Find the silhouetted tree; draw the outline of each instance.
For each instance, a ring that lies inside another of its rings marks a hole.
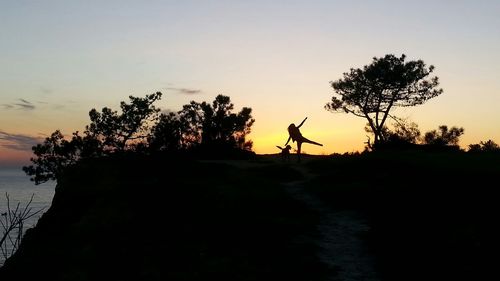
[[[330,83],[338,97],[333,95],[331,102],[327,103],[325,107],[328,111],[349,113],[367,119],[370,128],[374,135],[374,145],[384,140],[383,132],[385,123],[388,117],[393,117],[389,114],[393,108],[419,105],[431,98],[435,97],[442,93],[442,89],[435,88],[439,85],[438,77],[427,77],[434,71],[434,66],[427,67],[422,60],[411,61],[405,62],[406,55],[399,57],[389,54],[382,58],[373,58],[373,62],[362,69],[352,69],[347,73],[343,73],[344,78]]]
[[[148,140],[150,148],[154,151],[174,151],[183,148],[183,135],[184,127],[181,122],[178,114],[172,112],[167,113],[162,113],[159,118],[158,122],[152,129],[152,133]]]
[[[183,142],[188,144],[191,143],[197,143],[208,146],[220,145],[250,150],[252,146],[252,142],[246,140],[246,136],[251,132],[251,127],[255,121],[251,115],[251,108],[245,107],[237,113],[233,113],[234,105],[230,102],[230,97],[222,95],[218,95],[212,103],[212,104],[204,102],[200,103],[193,102],[183,107],[179,114],[183,130]]]
[[[476,144],[471,144],[470,143],[468,152],[500,152],[500,147],[498,144],[491,140],[487,140],[489,141],[481,141],[480,143]]]
[[[93,108],[89,113],[91,123],[87,126],[83,136],[76,131],[68,141],[60,131],[56,131],[42,143],[32,148],[36,157],[31,158],[33,165],[23,167],[24,172],[37,184],[50,180],[56,180],[64,171],[67,167],[76,164],[81,158],[95,157],[128,150],[133,150],[137,152],[148,151],[169,151],[189,148],[200,145],[211,148],[218,147],[236,148],[250,150],[252,145],[251,141],[245,140],[254,121],[251,115],[251,108],[244,107],[239,113],[233,113],[234,106],[228,96],[218,95],[211,105],[205,102],[199,103],[193,101],[177,113],[171,113],[159,114],[159,110],[152,104],[161,98],[162,93],[158,92],[142,98],[130,96],[130,103],[120,102],[121,113],[105,107],[99,112]]]
[[[383,135],[383,141],[378,142],[378,146],[382,145],[387,148],[394,147],[401,147],[418,144],[420,141],[420,137],[421,133],[416,123],[404,119],[398,118],[394,118],[395,121],[392,125],[394,129],[390,129],[386,126],[383,127],[381,131],[381,135]],[[368,124],[364,127],[366,132],[373,133],[371,128]],[[372,149],[370,142],[368,140],[366,149]]]
[[[184,105],[182,110],[178,112],[179,119],[182,132],[182,146],[185,148],[189,148],[198,145],[201,141],[201,136],[203,128],[203,116],[201,108],[201,104],[194,101],[192,101],[188,104]]]
[[[429,145],[440,146],[457,146],[459,141],[460,136],[464,133],[464,128],[452,127],[450,129],[445,125],[441,125],[437,131],[433,130],[425,133],[424,138],[424,143]]]
[[[139,142],[150,136],[150,130],[149,126],[157,119],[159,110],[152,104],[161,98],[162,92],[157,92],[142,98],[129,96],[130,102],[129,104],[122,101],[120,104],[121,114],[105,106],[99,113],[96,109],[92,109],[89,113],[91,124],[86,127],[86,134],[98,139],[103,143],[105,150],[114,151],[124,151],[131,142]]]
[[[416,144],[420,141],[420,137],[421,133],[418,127],[418,126],[419,125],[414,122],[410,122],[406,120],[399,120],[399,121],[395,123],[394,128],[389,137],[390,138],[399,140],[407,143]]]
[[[150,136],[149,125],[154,121],[159,110],[152,104],[161,97],[161,93],[158,92],[142,98],[130,96],[130,104],[121,101],[121,114],[106,107],[100,113],[93,109],[89,112],[91,124],[87,126],[83,136],[80,135],[78,131],[73,134],[71,139],[67,140],[59,130],[55,131],[51,136],[46,138],[43,143],[35,146],[32,149],[36,157],[30,159],[33,165],[23,167],[24,172],[37,184],[56,179],[67,167],[76,163],[83,158],[94,157],[101,156],[105,154],[124,150],[131,146],[129,143],[134,141],[138,142]]]
[[[8,259],[19,247],[24,234],[25,223],[27,220],[43,211],[43,209],[40,209],[34,212],[30,205],[33,202],[34,194],[32,194],[29,200],[24,207],[21,206],[21,202],[18,202],[15,207],[10,205],[10,197],[8,193],[5,194],[6,200],[6,209],[0,210],[0,225],[2,229],[0,236],[0,252],[4,260]]]
[[[31,176],[31,180],[38,184],[51,180],[55,180],[67,166],[75,164],[82,156],[89,156],[98,153],[99,147],[99,142],[80,136],[76,131],[70,140],[66,140],[63,135],[58,129],[50,135],[52,136],[46,138],[43,143],[32,147],[33,152],[36,157],[30,159],[34,165],[32,165],[23,167],[23,171],[28,175]]]

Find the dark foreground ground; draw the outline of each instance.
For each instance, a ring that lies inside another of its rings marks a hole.
[[[26,280],[30,279],[67,280],[231,280],[338,280],[341,275],[322,261],[317,241],[322,234],[318,227],[326,216],[289,193],[290,183],[300,186],[301,190],[322,201],[328,210],[350,211],[365,219],[370,229],[360,237],[367,252],[373,256],[379,280],[494,280],[495,262],[486,258],[491,253],[498,221],[498,178],[500,174],[500,158],[498,154],[475,154],[455,152],[399,152],[305,158],[302,164],[281,162],[277,156],[258,156],[254,159],[233,161],[211,161],[177,160],[167,157],[141,157],[133,156],[87,161],[73,168],[59,181],[52,206],[34,229],[27,232],[20,249],[0,270],[0,280]]]
[[[306,166],[320,175],[309,183],[310,190],[317,194],[335,208],[360,210],[367,218],[371,228],[366,238],[368,247],[375,255],[381,280],[492,280],[498,277],[496,262],[491,257],[496,255],[493,246],[497,244],[498,214],[500,210],[498,202],[498,194],[500,170],[500,154],[476,154],[456,152],[433,152],[407,151],[397,152],[374,153],[367,155],[329,158],[310,162]]]

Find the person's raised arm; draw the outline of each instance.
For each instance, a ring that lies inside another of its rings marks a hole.
[[[296,127],[299,128],[300,128],[306,120],[307,118],[307,117]]]
[[[291,138],[291,137],[290,135],[287,141],[284,146],[286,147],[288,144]]]

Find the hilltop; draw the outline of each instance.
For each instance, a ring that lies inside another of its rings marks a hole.
[[[244,160],[206,160],[184,159],[165,155],[143,156],[130,154],[98,159],[85,159],[68,169],[59,181],[51,208],[43,215],[35,228],[28,231],[19,250],[0,270],[0,279],[92,280],[106,278],[112,280],[334,280],[356,277],[345,273],[350,270],[343,251],[353,253],[354,246],[359,248],[353,258],[365,260],[359,266],[373,266],[375,280],[421,280],[431,276],[444,280],[480,280],[483,273],[493,269],[483,256],[492,243],[488,235],[493,229],[498,208],[493,195],[500,168],[500,156],[494,153],[399,151],[392,152],[326,156],[305,156],[302,163],[282,162],[277,155],[260,155]],[[325,245],[325,239],[338,246]]]

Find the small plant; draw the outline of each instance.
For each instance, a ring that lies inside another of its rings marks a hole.
[[[470,143],[468,152],[500,152],[500,146],[492,140],[487,140],[489,141],[481,141],[480,143],[476,144],[471,144]]]
[[[30,206],[33,200],[34,195],[33,193],[27,204],[23,207],[21,207],[21,201],[16,204],[15,208],[11,208],[10,203],[10,198],[7,192],[5,196],[7,200],[7,209],[4,213],[3,209],[0,215],[0,224],[3,230],[0,236],[0,251],[3,261],[7,259],[18,249],[23,236],[25,222],[32,217],[40,213],[43,209],[35,211]],[[2,265],[1,261],[0,265]]]

